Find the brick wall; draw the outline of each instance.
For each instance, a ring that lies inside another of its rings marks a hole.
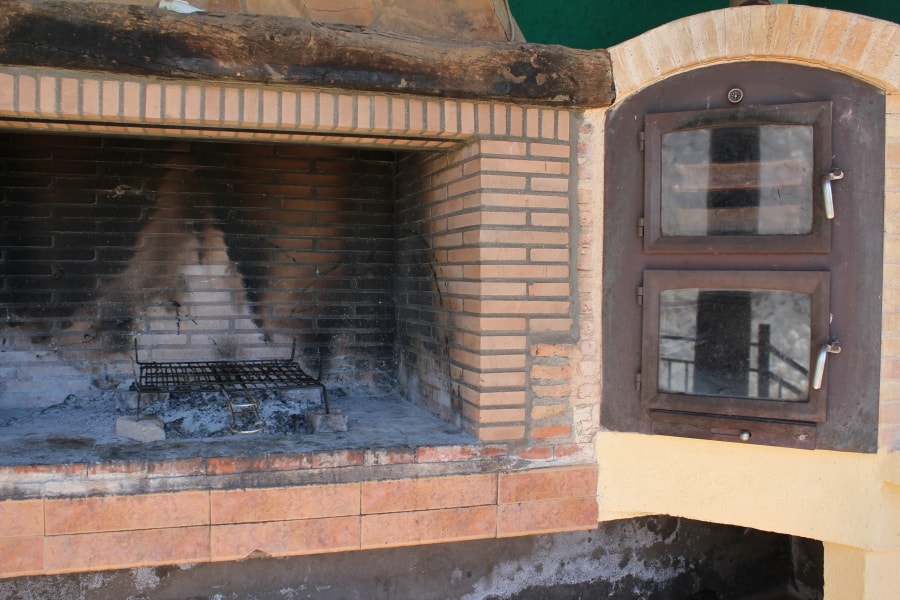
[[[0,481],[19,483],[20,492],[30,488],[33,496],[0,500],[0,578],[36,574],[60,573],[348,551],[476,539],[499,538],[596,528],[596,467],[589,465],[506,472],[503,457],[479,447],[400,450],[391,461],[372,463],[375,454],[362,452],[271,457],[263,474],[257,460],[196,459],[157,465],[131,465],[130,480],[164,490],[75,496],[59,495],[78,476],[98,489],[113,483],[117,470],[113,465],[71,465],[54,469],[21,469],[0,467]],[[465,469],[463,474],[432,475],[436,462],[451,471]],[[324,464],[331,465],[328,477],[316,476]],[[247,468],[246,478],[223,485]],[[404,468],[405,477],[397,478],[398,465]]]
[[[50,354],[65,366],[81,368],[108,379],[130,378],[129,350],[133,334],[140,334],[143,356],[151,358],[226,358],[290,353],[290,340],[296,336],[314,367],[316,347],[325,351],[325,373],[331,382],[351,381],[387,385],[393,376],[393,153],[344,149],[115,138],[5,134],[0,139],[3,220],[0,259],[0,301],[5,313],[3,349],[10,356],[33,352]],[[50,367],[33,368],[28,360],[17,369],[10,358],[1,404],[54,403],[80,388],[54,385]],[[56,397],[35,394],[34,382],[48,379]]]
[[[286,219],[314,219],[320,233],[335,234],[334,214],[317,199],[318,217],[300,206],[308,200],[300,175],[287,175],[293,144],[310,143],[398,151],[396,208],[397,286],[398,372],[408,396],[485,441],[516,440],[524,457],[544,460],[590,452],[589,440],[596,429],[596,398],[587,391],[597,372],[581,365],[581,347],[576,343],[579,311],[572,299],[576,288],[573,252],[579,225],[572,220],[574,115],[564,110],[451,100],[438,100],[231,85],[201,85],[31,70],[0,71],[0,114],[17,116],[4,124],[11,129],[110,134],[145,138],[151,125],[155,138],[181,139],[181,157],[190,157],[201,136],[222,145],[225,141],[267,152],[278,166],[260,169],[264,156],[241,157],[245,170],[219,164],[171,169],[175,185],[191,174],[225,170],[226,185],[241,184],[245,200],[258,193],[275,204],[262,208],[278,219],[256,227],[275,229],[292,244],[314,243],[317,254],[302,246],[285,253],[277,267],[291,276],[271,279],[272,302],[247,284],[249,305],[283,330],[308,325],[308,315],[280,313],[316,302],[322,311],[343,311],[340,305],[322,307],[323,295],[305,301],[303,261],[311,257],[329,264],[324,237],[284,230]],[[188,329],[195,324],[172,305],[156,307],[154,324]],[[346,229],[337,233],[372,251],[369,231],[355,238]],[[258,326],[267,322],[250,313],[233,321]],[[346,170],[349,159],[322,162]],[[225,232],[207,237],[221,245],[220,238],[238,234]],[[262,248],[254,248],[249,263],[256,265]],[[373,313],[384,309],[384,303],[366,303]],[[308,170],[310,156],[294,156]],[[347,208],[356,222],[364,212]],[[283,300],[293,294],[301,301],[292,305]],[[359,283],[365,279],[358,270],[351,276]],[[355,158],[356,164],[381,159]],[[251,339],[248,348],[265,344]],[[239,334],[259,334],[250,327]],[[344,311],[332,321],[349,318]],[[573,402],[574,389],[582,396]]]
[[[410,396],[424,397],[432,410],[484,440],[525,440],[541,449],[522,449],[530,457],[553,458],[555,444],[565,444],[567,453],[573,441],[572,408],[569,401],[573,371],[571,353],[576,321],[573,315],[571,253],[574,232],[571,227],[569,185],[570,168],[569,115],[537,110],[516,112],[505,125],[515,134],[501,139],[487,139],[444,155],[410,156],[399,165],[398,264],[405,293],[398,297],[399,320],[400,377]],[[547,137],[532,141],[521,135],[529,125]],[[487,110],[481,118],[496,118]]]

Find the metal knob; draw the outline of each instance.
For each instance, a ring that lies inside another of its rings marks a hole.
[[[730,103],[735,104],[740,103],[743,99],[744,95],[743,91],[739,88],[733,88],[727,93],[727,98]]]
[[[746,442],[750,440],[751,438],[751,432],[748,430],[742,430],[739,435],[739,439],[742,441]]]

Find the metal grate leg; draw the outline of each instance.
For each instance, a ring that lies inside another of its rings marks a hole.
[[[227,390],[221,389],[226,399],[226,405],[232,419],[231,430],[234,433],[245,434],[255,433],[263,430],[266,426],[259,413],[260,401],[254,394],[248,392],[244,392],[229,394]]]

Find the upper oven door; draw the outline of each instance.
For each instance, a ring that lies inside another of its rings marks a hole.
[[[755,253],[761,252],[822,253],[830,252],[830,195],[832,102],[760,105],[741,108],[647,114],[645,118],[645,137],[644,250],[649,253],[702,252]]]

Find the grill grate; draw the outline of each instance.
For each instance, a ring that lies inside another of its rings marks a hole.
[[[298,389],[314,387],[320,389],[326,413],[330,412],[327,397],[327,390],[320,380],[309,375],[295,362],[296,340],[289,359],[192,361],[173,361],[159,362],[139,360],[137,338],[134,343],[135,387],[138,392],[137,418],[140,418],[141,395],[145,393],[194,392],[219,392],[229,398],[229,392],[253,399],[256,406],[253,411],[258,421],[258,403],[255,399],[255,392]],[[233,407],[229,399],[229,409],[235,419],[234,407],[238,408],[237,412],[247,412],[239,400]],[[237,432],[246,433],[248,428],[234,424]],[[321,355],[319,367],[321,372]]]
[[[147,362],[139,363],[139,386],[145,392],[214,391],[224,388],[242,390],[266,390],[289,389],[320,386],[319,382],[306,373],[295,363],[284,360],[255,360],[238,362],[227,361],[187,362]]]

